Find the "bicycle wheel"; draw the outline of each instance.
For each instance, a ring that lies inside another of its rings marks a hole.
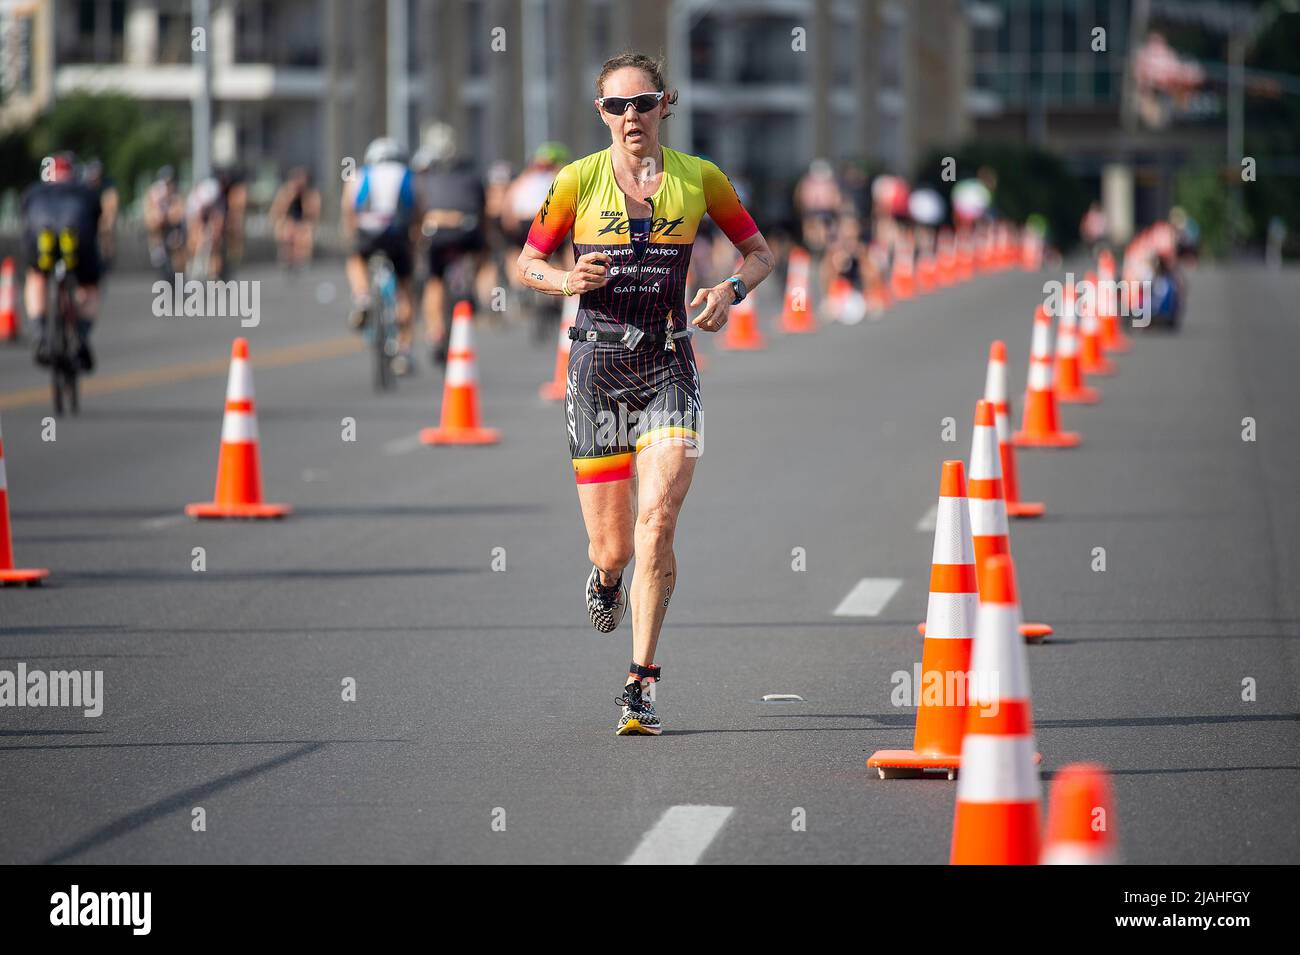
[[[376,298],[376,313],[374,317],[373,339],[375,362],[375,387],[380,392],[392,389],[395,384],[395,377],[392,365],[392,330],[393,317],[391,304],[383,294],[378,294]]]

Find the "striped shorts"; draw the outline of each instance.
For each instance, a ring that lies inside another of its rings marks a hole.
[[[649,345],[630,351],[620,344],[575,341],[570,350],[565,405],[570,452],[577,484],[622,480],[633,476],[635,453],[658,442],[673,441],[700,451],[700,384],[690,339],[680,339],[671,352],[659,345]]]

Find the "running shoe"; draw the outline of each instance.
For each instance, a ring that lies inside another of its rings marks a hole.
[[[368,298],[354,300],[348,316],[348,326],[354,331],[361,331],[367,325],[369,318],[370,302]]]
[[[616,735],[662,735],[662,725],[655,711],[654,701],[656,681],[652,680],[646,683],[634,680],[626,685],[623,696],[614,701],[622,707],[622,713],[616,729]]]
[[[627,605],[627,593],[621,577],[616,585],[606,586],[600,583],[600,571],[594,565],[586,586],[586,604],[593,627],[601,633],[609,633],[615,630],[624,616]]]

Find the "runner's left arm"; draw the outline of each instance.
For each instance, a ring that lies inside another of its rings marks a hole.
[[[741,267],[734,273],[751,291],[770,274],[774,266],[774,256],[749,213],[745,210],[731,182],[714,163],[704,160],[702,164],[702,178],[707,211],[709,215],[742,255]],[[725,280],[716,286],[699,290],[690,304],[692,308],[704,303],[704,308],[691,323],[707,331],[716,331],[723,325],[734,296],[731,284]]]

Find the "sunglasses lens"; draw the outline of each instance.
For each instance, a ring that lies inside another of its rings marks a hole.
[[[659,94],[643,94],[636,97],[605,97],[601,100],[603,111],[615,115],[622,115],[626,110],[629,104],[633,105],[638,113],[645,113],[651,111],[658,103],[660,98]]]

